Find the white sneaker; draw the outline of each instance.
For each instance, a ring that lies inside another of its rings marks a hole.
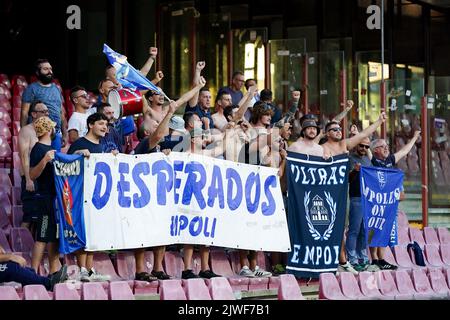
[[[371,272],[376,272],[382,270],[375,264],[371,264],[367,267],[366,271]]]
[[[240,276],[251,277],[255,277],[255,276],[254,272],[250,270],[248,266],[243,266],[240,272],[239,273]]]
[[[344,265],[339,264],[337,270],[339,272],[351,272],[352,274],[357,275],[359,274],[358,271],[356,271],[350,263],[348,260]]]
[[[85,267],[81,267],[80,269],[79,276],[79,281],[84,282],[89,282],[90,280],[90,278],[89,273]]]
[[[108,281],[112,278],[111,277],[110,275],[104,275],[100,273],[98,273],[93,267],[90,272],[89,280],[95,282]]]
[[[260,268],[259,266],[256,266],[254,272],[255,277],[263,277],[261,278],[271,277],[272,275],[272,273]]]

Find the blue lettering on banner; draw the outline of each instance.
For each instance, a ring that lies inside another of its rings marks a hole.
[[[171,191],[174,183],[174,175],[172,167],[169,163],[164,160],[159,160],[154,163],[152,167],[152,175],[157,175],[157,201],[158,205],[166,205],[166,194]]]
[[[237,209],[240,205],[242,201],[242,196],[243,192],[242,187],[242,181],[240,176],[238,172],[232,168],[228,168],[226,172],[226,177],[228,181],[227,190],[227,203],[230,210],[233,211]],[[235,196],[233,199],[233,186],[236,186],[236,191]]]
[[[200,208],[203,209],[207,206],[203,195],[201,190],[205,187],[206,181],[206,172],[203,165],[199,163],[191,162],[186,165],[185,172],[188,174],[185,188],[184,188],[182,204],[185,205],[190,205],[193,195],[194,195]],[[199,175],[200,179],[196,180]]]
[[[187,231],[191,237],[199,237],[202,233],[204,237],[209,238],[215,238],[215,233],[217,218],[212,219],[211,227],[209,227],[210,217],[195,216],[191,218],[187,216],[183,215],[171,216],[170,235],[174,237],[180,236],[182,232]]]
[[[246,184],[245,187],[245,195],[247,206],[248,211],[252,214],[256,212],[259,204],[261,187],[260,178],[259,174],[251,173],[250,174],[247,178]],[[251,194],[254,184],[256,189],[254,198],[255,198],[253,202],[251,200]]]
[[[212,179],[211,185],[208,189],[208,205],[209,207],[213,207],[215,202],[215,200],[218,196],[219,203],[219,206],[222,210],[225,206],[224,201],[223,182],[220,168],[219,167],[215,165],[213,168]]]
[[[179,202],[179,198],[180,196],[177,191],[181,186],[181,182],[182,180],[178,177],[177,176],[177,172],[183,172],[184,162],[180,161],[174,161],[173,167],[174,175],[174,200],[175,204],[178,204]]]
[[[120,178],[117,184],[118,195],[118,199],[119,205],[123,208],[129,208],[131,205],[131,197],[125,195],[125,193],[130,191],[130,184],[129,182],[125,180],[125,174],[129,174],[129,164],[127,163],[119,163],[119,174]]]
[[[106,205],[109,200],[111,192],[112,186],[112,181],[111,170],[108,164],[104,162],[97,162],[95,166],[94,175],[97,177],[93,194],[92,198],[92,202],[96,209],[100,210]],[[103,186],[103,175],[106,180],[106,188],[104,194],[100,195],[102,184]]]
[[[150,171],[150,167],[148,163],[142,162],[135,165],[132,171],[133,179],[141,193],[140,197],[136,192],[133,196],[133,204],[135,208],[142,208],[146,206],[150,201],[150,193],[145,183],[140,176],[141,174],[145,175],[149,175]]]
[[[275,212],[276,205],[272,194],[270,190],[270,186],[271,187],[275,188],[277,185],[277,180],[275,176],[269,176],[266,180],[264,184],[264,191],[266,196],[268,200],[268,202],[263,202],[261,207],[263,215],[265,216],[269,216],[274,214]]]

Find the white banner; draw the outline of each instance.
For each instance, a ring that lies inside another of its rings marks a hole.
[[[144,155],[131,155],[93,154],[85,161],[84,182],[84,218],[88,251],[126,249],[183,243],[197,244],[244,249],[285,252],[290,251],[290,242],[285,211],[278,177],[276,169],[243,164],[186,153],[172,152],[169,156],[159,153]]]

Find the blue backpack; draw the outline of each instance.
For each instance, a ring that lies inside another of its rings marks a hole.
[[[415,241],[407,245],[407,248],[408,252],[411,248],[412,249],[414,254],[415,260],[417,265],[422,266],[426,266],[422,250],[419,244]]]

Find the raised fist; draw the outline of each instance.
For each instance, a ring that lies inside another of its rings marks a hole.
[[[292,94],[292,99],[295,101],[299,101],[300,97],[300,91],[293,91]]]
[[[385,122],[387,118],[386,113],[384,112],[382,112],[379,117],[379,121],[380,120],[383,122]]]
[[[155,47],[150,47],[149,49],[149,53],[152,58],[155,59],[157,55],[158,51],[159,50]]]
[[[206,65],[205,61],[199,61],[198,63],[197,61],[196,69],[200,71],[204,69]]]
[[[162,80],[164,77],[164,75],[162,71],[157,71],[156,76],[156,80],[157,78],[158,82]]]

